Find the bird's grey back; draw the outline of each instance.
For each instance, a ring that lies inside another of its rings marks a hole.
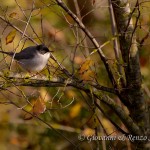
[[[31,46],[29,47],[28,47],[24,49],[18,53],[16,53],[14,57],[16,60],[25,59],[29,59],[34,57],[37,52],[36,47],[38,46]]]

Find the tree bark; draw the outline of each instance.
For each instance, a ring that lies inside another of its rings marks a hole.
[[[137,1],[136,6],[133,11],[135,11],[135,9],[137,9],[139,14],[138,13],[137,19],[135,25],[133,25],[132,16],[132,12],[131,12],[129,4],[127,0],[112,0],[112,3],[118,31],[120,44],[120,48],[124,65],[124,69],[125,75],[126,85],[120,93],[119,96],[122,102],[126,105],[129,110],[131,118],[132,118],[139,127],[140,128],[142,133],[147,136],[149,135],[148,130],[149,122],[147,122],[148,118],[147,117],[146,103],[142,89],[141,85],[142,83],[141,70],[140,72],[139,54],[136,39],[135,31],[137,26],[138,19],[140,15],[139,5],[138,0]],[[144,147],[145,144],[140,144],[142,145],[138,147]]]

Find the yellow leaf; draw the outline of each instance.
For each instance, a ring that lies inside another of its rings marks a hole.
[[[86,136],[93,135],[95,134],[95,130],[90,128],[86,128],[84,129],[82,134]]]
[[[33,106],[33,114],[37,116],[42,113],[46,110],[46,105],[44,100],[40,98],[37,100],[36,100]]]
[[[6,44],[8,44],[12,42],[13,42],[14,39],[16,35],[16,30],[15,29],[11,31],[6,37]]]
[[[31,104],[27,104],[24,108],[26,111],[30,112],[33,108],[32,104],[31,106],[32,102]]]
[[[80,75],[82,80],[86,81],[91,79],[95,77],[95,72],[91,70],[89,70]]]
[[[81,66],[79,72],[81,74],[82,74],[90,68],[90,66],[94,65],[93,64],[93,61],[91,60],[86,60]]]
[[[79,115],[81,108],[81,104],[78,103],[72,107],[70,111],[70,117],[73,118],[74,118]]]
[[[31,113],[33,109],[33,106],[35,102],[35,100],[33,101],[33,100],[29,102],[31,103],[29,103],[25,106],[23,107],[24,111],[25,109],[26,111]],[[25,113],[24,116],[24,120],[29,120],[33,118],[31,114],[27,113]]]

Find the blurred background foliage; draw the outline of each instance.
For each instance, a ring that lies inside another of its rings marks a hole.
[[[6,150],[10,149],[15,150],[25,149],[38,150],[45,150],[54,149],[52,150],[70,149],[72,145],[67,142],[63,135],[69,139],[74,143],[78,143],[81,147],[81,149],[90,149],[95,148],[95,142],[85,142],[79,143],[77,138],[79,134],[91,135],[94,134],[94,128],[100,123],[94,121],[95,114],[92,111],[92,100],[87,97],[87,95],[79,90],[69,87],[60,88],[48,87],[50,88],[17,87],[13,86],[6,91],[0,91],[0,134],[0,150]],[[10,21],[10,23],[18,28],[39,43],[45,43],[50,49],[54,50],[54,55],[70,72],[74,72],[77,77],[85,80],[95,80],[94,78],[102,85],[112,87],[106,73],[105,69],[97,53],[92,54],[90,57],[91,62],[84,64],[92,51],[94,51],[93,46],[89,39],[86,39],[88,48],[85,48],[83,43],[84,35],[69,16],[59,7],[56,4],[54,0],[38,0],[34,1],[28,0],[23,0],[19,1],[15,0],[11,0],[7,1],[1,1],[0,8],[0,16]],[[115,60],[112,40],[111,25],[107,0],[80,0],[78,1],[81,17],[83,17],[83,22],[101,45],[108,41],[111,42],[103,47],[103,51],[110,60],[109,62],[117,78],[119,79],[116,69],[116,60]],[[141,14],[136,31],[137,31],[137,38],[139,45],[141,69],[143,77],[143,86],[145,90],[145,97],[150,96],[149,90],[150,86],[149,76],[150,74],[150,53],[149,46],[150,40],[149,36],[150,14],[150,3],[142,1],[140,8]],[[0,46],[3,51],[11,51],[17,48],[17,51],[34,44],[24,36],[17,31],[15,32],[13,28],[0,19]],[[106,130],[108,134],[116,135],[118,132],[102,114],[98,112],[98,114],[101,123]],[[2,53],[0,55],[0,68],[2,72],[7,72],[11,60],[8,56],[4,61]],[[57,67],[53,60],[50,60],[49,64],[51,76],[61,76],[60,72],[56,69]],[[104,106],[103,107],[122,128],[125,128],[113,112]],[[65,2],[72,11],[76,14],[76,10],[74,1],[66,0]],[[34,113],[44,120],[43,122],[22,111],[22,107],[27,111]],[[11,72],[23,72],[14,61]],[[114,145],[116,145],[122,149],[127,146],[126,142],[115,141]],[[111,141],[103,141],[102,144],[107,144],[107,149],[111,145]],[[131,9],[134,9],[135,0],[130,0]],[[44,123],[48,123],[61,134],[59,134]],[[87,68],[91,71],[83,75],[82,72]],[[42,72],[44,76],[48,74],[47,69]],[[133,15],[133,19],[135,20],[137,16],[137,11]],[[12,104],[6,103],[9,101],[15,102],[16,106]],[[119,103],[118,99],[112,95],[115,101]],[[100,130],[102,135],[104,131],[101,126]],[[140,44],[141,40],[145,38],[144,43]],[[26,27],[28,20],[29,23],[26,29]]]

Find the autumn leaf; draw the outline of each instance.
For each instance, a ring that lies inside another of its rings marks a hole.
[[[18,18],[18,14],[16,12],[12,12],[9,16],[11,18]]]
[[[36,100],[33,106],[33,110],[32,110],[34,115],[38,116],[40,114],[44,112],[45,112],[46,108],[46,105],[44,100],[40,98],[37,100]]]
[[[93,69],[89,68],[93,65],[93,61],[91,60],[86,60],[81,66],[79,70],[79,74],[81,79],[85,81],[90,80],[90,79],[95,77],[95,72],[91,70]]]
[[[15,29],[11,31],[6,37],[6,44],[12,43],[16,35],[16,30]]]
[[[95,72],[91,70],[87,70],[89,71],[85,72],[81,75],[80,75],[82,80],[86,81],[91,79],[92,78],[96,77],[95,76]]]
[[[37,116],[44,112],[45,112],[46,108],[46,101],[39,97],[39,98],[35,100],[35,99],[31,101],[31,103],[26,105],[24,108],[27,112],[28,112],[30,113],[25,113],[24,120],[29,120],[33,118],[33,115]]]
[[[73,118],[74,118],[79,115],[79,114],[81,110],[81,104],[78,103],[72,107],[70,111],[70,117]]]
[[[90,66],[94,65],[93,64],[93,61],[91,60],[86,60],[81,66],[79,72],[81,74],[82,74],[90,68]]]

